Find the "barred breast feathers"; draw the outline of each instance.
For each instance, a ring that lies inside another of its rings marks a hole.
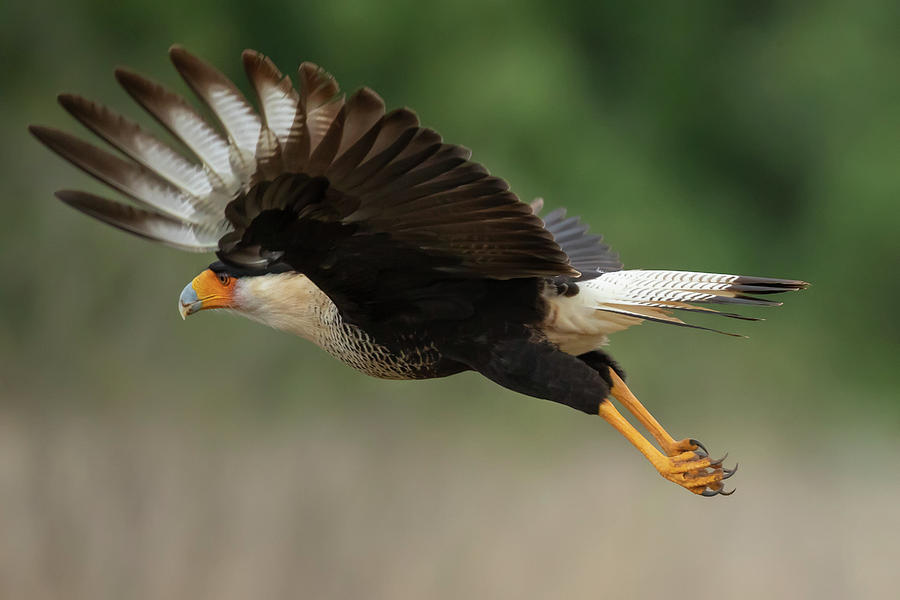
[[[386,379],[418,379],[440,360],[440,354],[433,344],[412,344],[398,351],[393,351],[356,326],[344,322],[335,303],[306,276],[295,272],[288,272],[255,277],[239,278],[234,296],[242,314],[265,325],[297,335],[312,342],[342,362],[368,375]]]

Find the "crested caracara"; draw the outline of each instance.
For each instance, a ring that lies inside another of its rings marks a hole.
[[[672,438],[627,389],[622,370],[603,349],[609,334],[646,321],[697,328],[679,319],[675,312],[699,312],[747,318],[709,308],[709,304],[771,306],[779,304],[757,296],[804,289],[803,281],[683,271],[624,270],[616,254],[576,218],[559,209],[539,218],[541,201],[526,205],[459,146],[444,143],[435,131],[421,127],[415,113],[405,108],[386,113],[382,98],[366,87],[345,99],[332,76],[309,62],[299,66],[297,88],[262,54],[244,51],[243,64],[258,100],[258,112],[228,78],[177,45],[169,56],[183,78],[222,126],[211,125],[182,97],[131,70],[117,69],[116,78],[127,93],[192,153],[190,159],[128,118],[81,96],[63,93],[58,100],[71,115],[120,153],[112,153],[51,127],[31,126],[31,131],[46,147],[132,200],[129,205],[81,191],[59,190],[57,198],[82,212],[135,235],[193,252],[215,252],[218,259],[182,290],[178,306],[182,317],[207,309],[227,309],[310,340],[341,361],[371,376],[394,379],[426,379],[472,370],[509,389],[602,416],[631,442],[665,478],[704,497],[724,493],[723,480],[732,474],[696,440]],[[657,441],[659,450],[618,413],[609,398],[617,399]]]

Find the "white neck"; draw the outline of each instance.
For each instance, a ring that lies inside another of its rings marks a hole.
[[[316,343],[326,321],[330,321],[338,317],[336,306],[332,302],[317,286],[304,275],[296,273],[282,273],[241,278],[237,280],[234,294],[235,310],[251,319],[274,328],[294,334]]]

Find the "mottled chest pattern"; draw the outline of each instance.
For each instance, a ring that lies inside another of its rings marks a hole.
[[[320,323],[314,342],[330,354],[350,366],[370,376],[387,379],[424,379],[436,376],[441,355],[434,344],[416,340],[411,337],[404,343],[403,338],[389,347],[375,341],[370,335],[355,325],[344,323],[335,304],[329,303],[316,307],[316,315]]]

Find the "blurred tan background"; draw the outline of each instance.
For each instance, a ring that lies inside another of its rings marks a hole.
[[[895,598],[900,584],[900,378],[898,374],[900,270],[900,91],[896,5],[890,1],[824,2],[807,9],[774,3],[451,2],[158,2],[6,2],[0,10],[0,166],[3,183],[0,265],[0,599],[360,598]],[[627,369],[633,389],[675,435],[694,436],[741,463],[732,498],[698,499],[664,480],[601,420],[508,392],[474,375],[417,383],[382,382],[357,374],[302,341],[226,315],[203,314],[182,323],[175,308],[179,291],[212,258],[188,255],[130,238],[61,206],[51,195],[59,188],[102,189],[31,140],[24,127],[33,121],[82,132],[54,102],[58,91],[76,91],[144,119],[111,78],[113,66],[126,64],[185,92],[164,52],[176,40],[211,61],[246,89],[238,56],[245,46],[268,53],[286,73],[307,59],[328,68],[348,91],[365,83],[381,93],[390,107],[408,105],[449,141],[463,144],[525,200],[538,196],[583,216],[621,253],[627,265],[803,278],[815,285],[778,309],[755,311],[766,323],[724,323],[752,337],[746,340],[648,324],[614,336],[611,351]]]

